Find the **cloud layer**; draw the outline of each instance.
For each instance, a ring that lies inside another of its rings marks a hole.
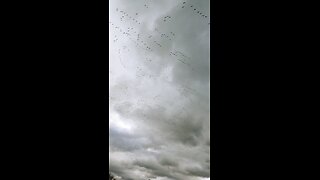
[[[209,91],[209,31],[210,25],[209,0],[178,1],[166,0],[110,0],[109,49],[110,54],[109,61],[109,73],[110,77],[109,86],[109,110],[110,114],[109,121],[109,136],[110,140],[109,151],[110,172],[120,178],[125,179],[155,179],[159,180],[176,179],[210,179],[210,166]]]

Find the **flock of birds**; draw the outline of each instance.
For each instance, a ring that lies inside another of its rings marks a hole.
[[[142,20],[143,12],[135,12],[135,13],[127,11],[118,7],[114,9],[120,21],[113,21],[110,18],[110,28],[112,28],[114,33],[112,37],[110,37],[114,44],[119,44],[117,51],[117,53],[120,65],[126,70],[130,64],[125,56],[128,57],[128,53],[131,51],[129,47],[121,45],[122,44],[129,41],[134,44],[135,47],[139,49],[139,51],[144,53],[144,58],[140,60],[144,63],[159,63],[156,65],[160,65],[159,61],[154,60],[152,54],[158,52],[156,51],[167,52],[168,59],[169,58],[176,61],[176,63],[181,63],[181,65],[187,67],[190,71],[195,71],[195,69],[192,65],[192,61],[191,57],[180,51],[176,49],[171,48],[167,50],[166,44],[173,40],[180,34],[173,31],[167,31],[161,30],[161,26],[156,28],[151,32],[147,33],[141,32],[141,26],[144,22]],[[195,16],[200,16],[205,24],[210,17],[193,4],[189,2],[183,1],[175,8],[179,8],[183,11],[188,11]],[[143,66],[136,65],[135,70],[135,78],[157,78],[157,74],[152,74],[147,68],[143,68]],[[166,26],[166,23],[174,23],[175,19],[175,16],[170,14],[165,16],[160,20],[164,22],[158,24]],[[188,88],[181,88],[180,92],[185,98],[189,98],[188,97],[185,92],[193,92]],[[141,9],[145,8],[148,9],[152,7],[150,3],[145,3],[141,8]],[[123,95],[128,97],[127,93],[127,88]],[[110,100],[114,100],[116,98],[110,98]]]
[[[139,31],[138,27],[143,23],[139,18],[142,13],[138,12],[134,13],[130,13],[123,9],[117,7],[115,10],[119,17],[121,24],[118,24],[110,20],[110,27],[114,29],[118,34],[114,35],[112,39],[113,43],[118,43],[122,39],[127,39],[134,43],[136,47],[140,48],[140,49],[148,52],[152,52],[161,50],[166,48],[166,42],[174,40],[177,34],[171,31],[169,32],[162,32],[159,28],[155,28],[151,34],[145,34]],[[185,54],[177,50],[174,50],[167,53],[177,61],[177,62],[181,63],[189,67],[193,70],[190,63],[191,59]],[[204,19],[208,19],[208,16],[204,12],[197,8],[192,4],[188,3],[184,1],[180,4],[180,8],[186,10],[192,11],[193,15],[198,15]],[[169,15],[163,16],[163,22],[174,21],[174,17]],[[144,4],[143,8],[150,8],[148,4]],[[124,27],[123,24],[132,24],[128,27]],[[119,48],[118,51],[125,50]],[[121,62],[122,66],[125,63]],[[128,48],[127,51],[131,51]]]

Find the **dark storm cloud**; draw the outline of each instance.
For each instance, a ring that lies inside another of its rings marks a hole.
[[[124,131],[120,131],[113,128],[112,127],[109,131],[109,136],[113,138],[110,139],[110,146],[120,151],[132,151],[142,149],[148,145],[148,143],[144,137],[140,137],[136,135],[126,134],[122,132]]]
[[[209,4],[209,0],[179,1],[164,0],[160,1],[152,0],[111,0],[110,5],[110,52],[109,69],[110,79],[109,90],[110,116],[109,120],[110,124],[109,136],[110,140],[109,152],[110,160],[110,172],[124,179],[208,179],[210,175],[209,166],[210,168],[209,89]]]
[[[178,166],[178,162],[175,161],[170,158],[163,158],[160,160],[160,164],[163,166],[167,166],[176,167]]]

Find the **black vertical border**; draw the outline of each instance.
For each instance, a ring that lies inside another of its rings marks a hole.
[[[109,41],[109,26],[108,28],[109,16],[108,10],[109,5],[109,1],[105,0],[97,0],[95,7],[96,12],[95,21],[96,31],[95,35],[96,45],[96,62],[95,66],[96,70],[96,89],[97,93],[96,122],[96,140],[97,146],[99,151],[97,152],[98,156],[97,158],[99,166],[97,168],[98,170],[96,179],[102,180],[108,178],[108,172],[109,154],[108,150],[109,144],[108,145],[109,129],[109,66],[109,50],[108,45]],[[100,156],[100,161],[98,160]]]

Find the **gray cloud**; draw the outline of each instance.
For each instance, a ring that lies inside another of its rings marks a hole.
[[[159,1],[155,0],[110,0],[110,25],[109,36],[110,42],[109,73],[110,77],[109,86],[109,128],[110,145],[109,143],[110,172],[122,179],[191,179],[209,179],[210,170],[209,85],[209,75],[210,71],[209,56],[209,0],[180,1],[164,0]]]

